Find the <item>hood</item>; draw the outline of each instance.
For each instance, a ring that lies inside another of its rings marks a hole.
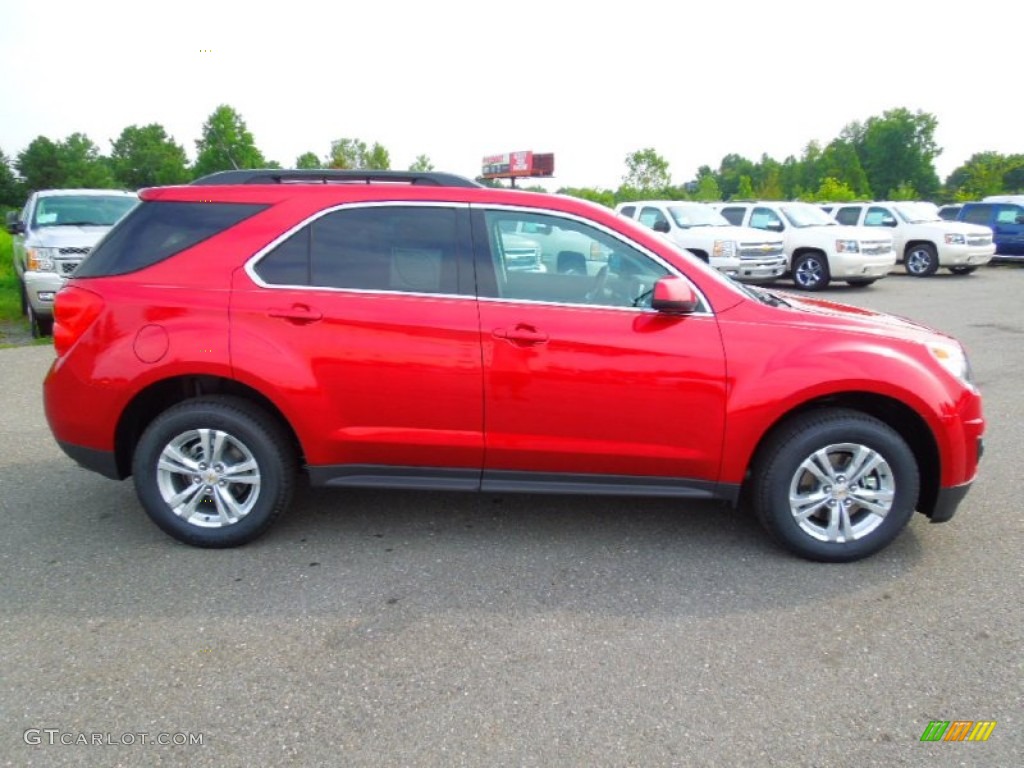
[[[92,247],[112,228],[108,226],[51,226],[36,230],[26,241],[26,245],[38,247]]]
[[[773,231],[753,228],[745,226],[736,226],[728,228],[734,232],[736,239],[744,241],[765,242],[781,243],[785,240],[782,235]]]
[[[796,294],[774,291],[791,306],[775,310],[789,314],[789,321],[799,325],[806,325],[820,330],[823,324],[830,326],[835,331],[842,332],[863,333],[890,338],[894,337],[917,342],[934,341],[938,339],[949,341],[953,339],[948,335],[904,317]]]
[[[989,227],[965,222],[940,220],[920,222],[908,225],[920,231],[925,231],[943,234],[950,233],[980,235],[990,235],[992,231]]]

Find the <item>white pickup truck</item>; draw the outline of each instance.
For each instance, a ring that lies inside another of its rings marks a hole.
[[[941,266],[956,274],[968,274],[991,260],[996,249],[991,228],[979,225],[941,219],[933,205],[926,203],[906,202],[842,203],[832,209],[832,215],[839,224],[858,225],[869,228],[884,228],[892,234],[898,258],[902,261],[908,274],[918,277],[932,276]]]
[[[730,202],[713,205],[731,222],[782,234],[793,282],[799,287],[811,291],[821,290],[834,280],[847,282],[851,286],[861,287],[869,285],[889,274],[896,261],[892,235],[875,229],[840,225],[821,209],[808,203],[794,202],[763,201],[759,202]]]
[[[788,267],[782,237],[769,232],[733,226],[710,206],[702,203],[678,201],[638,201],[616,205],[616,212],[664,234],[674,244],[689,251],[721,272],[741,281],[753,283],[771,282],[783,275]]]

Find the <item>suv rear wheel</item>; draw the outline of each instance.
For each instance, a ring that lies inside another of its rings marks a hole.
[[[289,504],[294,488],[297,460],[283,429],[263,411],[238,397],[203,397],[181,403],[160,414],[146,429],[136,447],[132,464],[138,498],[153,521],[164,531],[183,542],[200,547],[221,548],[242,545],[260,536]]]
[[[792,552],[809,559],[827,562],[846,562],[866,557],[889,545],[909,522],[917,502],[919,487],[918,467],[913,453],[899,434],[881,421],[859,412],[845,409],[832,409],[798,416],[776,433],[760,454],[754,468],[753,507],[762,524],[777,541]]]

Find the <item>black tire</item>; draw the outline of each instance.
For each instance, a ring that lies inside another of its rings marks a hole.
[[[18,288],[19,287],[20,310],[22,316],[27,316],[28,304],[27,293],[23,282],[19,280]]]
[[[907,525],[917,504],[920,481],[916,459],[905,441],[891,427],[872,417],[849,409],[829,409],[797,416],[773,433],[759,452],[753,468],[752,506],[760,521],[776,541],[800,557],[823,562],[846,562],[864,558],[888,546]],[[851,483],[845,474],[858,451],[878,464]],[[823,467],[821,456],[828,456],[828,468]],[[812,464],[817,474],[806,468]],[[875,514],[872,504],[883,514]]]
[[[36,313],[30,303],[27,304],[27,312],[32,338],[38,339],[48,337],[52,335],[53,319],[49,317],[42,317]]]
[[[910,275],[917,277],[927,277],[935,274],[939,266],[938,256],[935,247],[929,243],[920,243],[909,247],[905,252],[904,261],[906,272]]]
[[[182,542],[203,548],[224,548],[242,545],[259,537],[289,505],[294,489],[297,467],[296,454],[284,429],[263,411],[245,400],[224,396],[209,396],[186,401],[167,409],[149,425],[136,446],[133,459],[133,470],[137,496],[149,516],[162,530]],[[203,446],[200,429],[212,430],[215,434]],[[179,514],[173,510],[168,498],[180,498]],[[176,451],[183,461],[160,461]],[[175,463],[180,471],[171,471],[168,466]],[[219,438],[223,448],[215,450]],[[232,464],[239,471],[231,473]]]
[[[975,266],[957,266],[953,267],[950,267],[950,272],[956,275],[967,275],[973,273],[978,268]]]
[[[851,287],[860,288],[869,286],[876,282],[876,279],[853,279],[845,281]]]
[[[791,273],[794,284],[799,288],[809,291],[818,291],[827,287],[830,281],[830,272],[827,257],[819,251],[813,251],[802,254],[793,260]]]

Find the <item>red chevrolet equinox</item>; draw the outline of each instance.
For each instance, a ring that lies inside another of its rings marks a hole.
[[[458,175],[390,172],[228,171],[185,186],[145,189],[140,204],[96,246],[55,300],[55,357],[44,386],[47,420],[61,448],[79,464],[114,479],[133,475],[140,503],[156,524],[178,540],[202,547],[229,547],[252,541],[287,508],[299,474],[319,486],[661,496],[749,503],[773,538],[800,557],[850,562],[889,545],[917,510],[936,522],[950,520],[976,474],[985,423],[965,352],[955,340],[900,318],[734,283],[653,232],[600,207],[569,197],[484,188]]]

